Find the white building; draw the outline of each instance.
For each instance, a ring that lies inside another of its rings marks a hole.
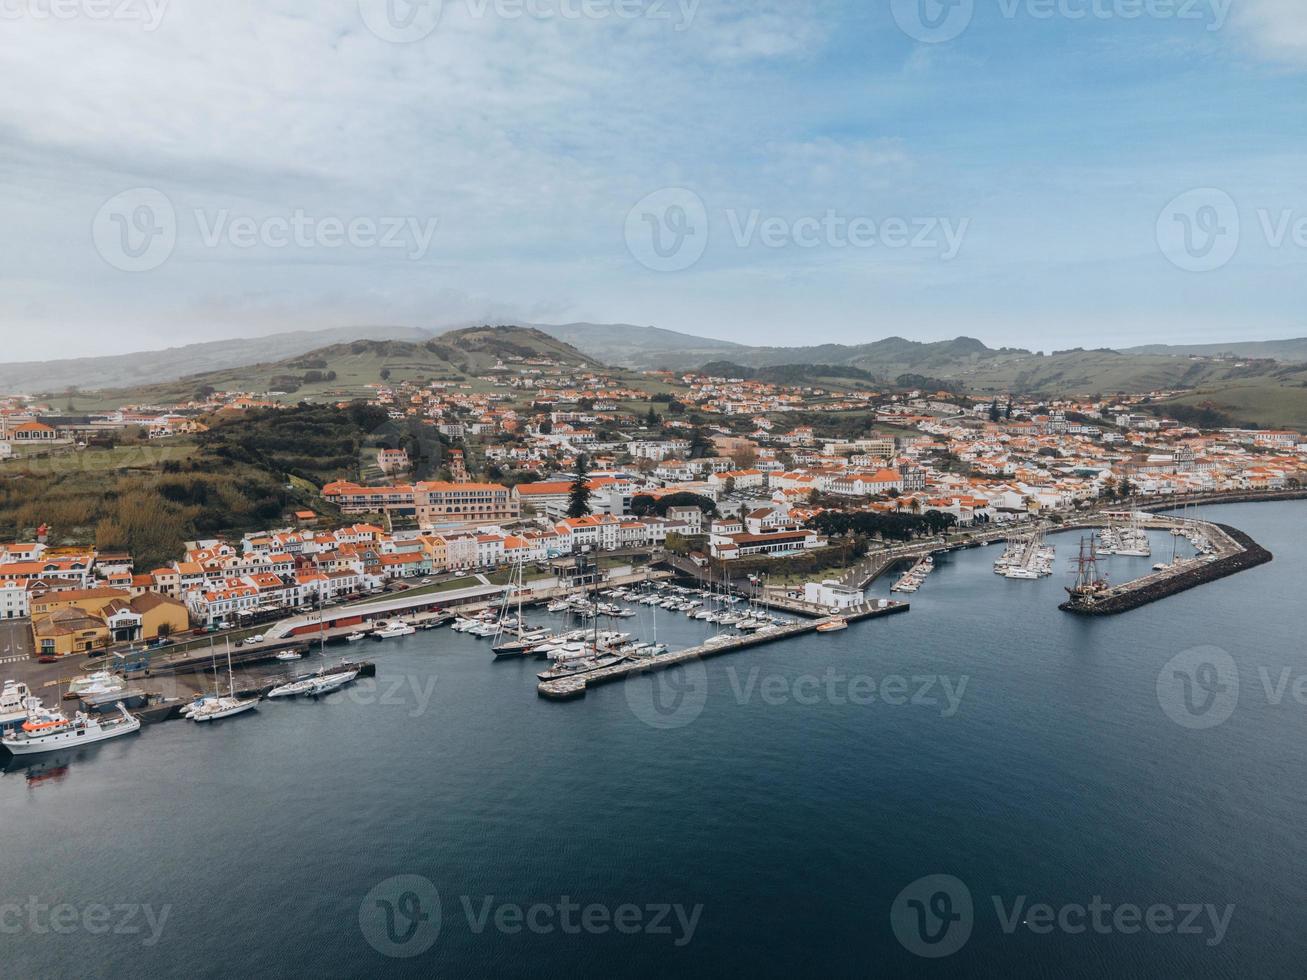
[[[834,580],[826,580],[821,582],[808,582],[804,588],[804,598],[808,603],[836,610],[862,605],[866,600],[863,590],[845,586]]]
[[[0,582],[0,619],[15,619],[28,617],[29,611],[28,591],[23,584],[12,582]]]

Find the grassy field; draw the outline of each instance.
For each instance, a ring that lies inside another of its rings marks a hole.
[[[1230,416],[1235,423],[1246,422],[1274,428],[1288,428],[1307,432],[1307,388],[1300,382],[1291,386],[1287,384],[1259,383],[1234,384],[1229,386],[1205,388],[1178,397],[1162,404],[1163,410],[1167,404],[1194,406],[1208,405]]]

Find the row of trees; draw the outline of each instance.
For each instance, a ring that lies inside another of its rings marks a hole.
[[[868,538],[878,537],[889,540],[907,541],[925,535],[939,535],[957,525],[957,519],[954,515],[931,509],[922,514],[826,511],[813,518],[813,526],[829,537],[851,535]]]

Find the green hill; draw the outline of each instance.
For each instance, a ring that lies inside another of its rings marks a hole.
[[[283,401],[322,401],[362,399],[374,393],[372,386],[389,381],[440,381],[461,382],[491,372],[500,364],[510,368],[531,359],[547,358],[558,364],[574,367],[597,367],[596,361],[566,344],[535,329],[504,326],[468,328],[418,342],[399,340],[356,340],[320,348],[292,358],[202,373],[151,385],[52,396],[57,404],[79,410],[98,410],[125,404],[172,404],[200,398],[213,391],[249,392]]]

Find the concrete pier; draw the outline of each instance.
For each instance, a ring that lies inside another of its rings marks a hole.
[[[573,700],[584,697],[588,686],[614,682],[635,674],[667,669],[686,662],[735,652],[815,632],[819,626],[837,617],[827,617],[764,630],[718,642],[710,642],[694,647],[649,658],[640,658],[572,677],[539,682],[537,689],[538,695],[549,700]],[[855,607],[841,613],[841,617],[850,622],[907,612],[911,605],[906,602],[885,602]]]

